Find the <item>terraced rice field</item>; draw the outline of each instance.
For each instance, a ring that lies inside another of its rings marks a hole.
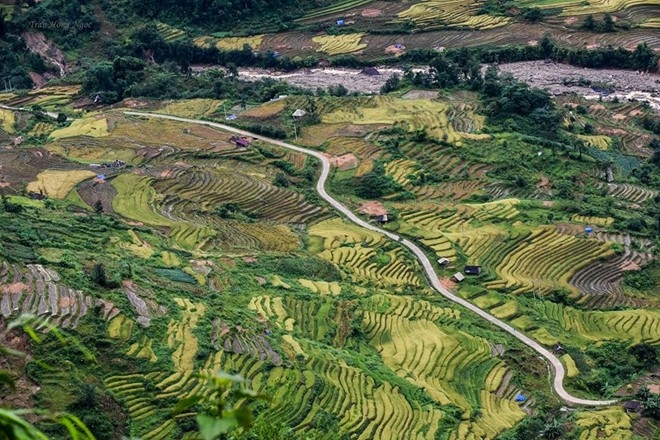
[[[343,1],[334,3],[330,6],[313,10],[309,12],[304,16],[296,21],[310,21],[321,18],[328,15],[333,15],[344,11],[362,6],[372,2],[374,0],[345,0]]]
[[[642,342],[656,344],[660,341],[660,313],[659,309],[647,310],[642,309],[634,310],[606,311],[584,311],[549,302],[539,302],[534,304],[534,312],[512,321],[513,324],[528,332],[540,328],[547,329],[552,335],[560,340],[570,337],[578,345],[582,347],[599,341],[616,340],[633,344]]]
[[[638,6],[649,6],[655,3],[651,0],[599,0],[591,1],[588,6],[577,0],[554,0],[539,2],[529,0],[520,2],[521,5],[525,5],[536,6],[542,8],[562,8],[560,15],[564,16],[593,14],[612,13]]]
[[[273,102],[264,104],[250,109],[240,114],[243,117],[249,117],[263,119],[270,118],[275,116],[284,110],[286,106],[286,100],[278,100]]]
[[[59,199],[64,199],[77,184],[84,180],[95,176],[96,174],[88,170],[73,170],[69,171],[57,170],[46,170],[37,175],[36,181],[31,182],[26,186],[28,191],[45,194],[49,197]]]
[[[215,231],[207,226],[199,226],[167,218],[156,211],[153,206],[159,197],[151,185],[151,178],[138,176],[134,174],[122,174],[113,180],[112,184],[117,191],[117,195],[113,201],[113,208],[115,212],[127,218],[158,227],[164,227],[170,230],[169,237],[176,243],[186,249],[192,249],[199,246],[203,246],[208,239],[215,235]]]
[[[231,37],[217,38],[209,36],[200,37],[194,40],[195,44],[201,47],[209,47],[214,46],[219,49],[224,50],[242,50],[246,44],[254,50],[258,50],[263,42],[264,35],[254,35],[256,36],[242,37]]]
[[[403,21],[412,21],[419,28],[423,28],[427,31],[433,29],[450,27],[471,28],[484,30],[495,28],[506,25],[510,20],[506,17],[499,17],[488,15],[478,15],[477,11],[481,7],[481,3],[474,1],[467,2],[458,0],[443,1],[435,0],[428,0],[413,4],[409,9],[398,14],[397,19]]]
[[[361,103],[356,102],[351,106],[347,106],[325,114],[321,117],[324,123],[335,124],[341,123],[364,124],[384,124],[388,125],[405,124],[410,132],[420,129],[425,130],[430,136],[450,142],[459,144],[462,138],[472,138],[476,139],[487,138],[488,135],[460,132],[455,129],[450,121],[450,114],[453,108],[448,104],[440,101],[416,100],[396,98],[389,96],[380,96]]]
[[[55,110],[60,106],[70,103],[72,97],[80,92],[81,85],[74,85],[70,86],[51,86],[29,91],[26,95],[6,95],[1,99],[4,105],[15,107],[26,107],[30,105],[38,104],[48,110]]]
[[[161,22],[157,22],[156,26],[161,37],[167,42],[174,42],[185,38],[187,34],[183,30],[173,27]]]
[[[32,136],[38,137],[43,136],[47,136],[56,129],[55,125],[50,123],[42,122],[38,122],[29,133]]]
[[[109,133],[108,128],[108,122],[106,118],[88,117],[89,118],[78,119],[74,120],[69,127],[64,128],[53,131],[50,135],[50,138],[57,139],[79,136],[100,137],[108,136]]]
[[[219,105],[224,101],[211,99],[192,99],[188,100],[177,101],[166,106],[159,110],[159,112],[187,118],[197,118],[211,115],[212,114],[217,111]]]
[[[329,55],[336,55],[356,52],[367,47],[367,44],[361,42],[361,40],[364,35],[363,33],[355,33],[351,34],[329,35],[321,35],[313,37],[312,41],[321,47],[316,51],[327,53]]]
[[[614,219],[609,217],[605,218],[601,217],[589,216],[573,215],[571,219],[572,221],[589,225],[601,226],[605,227],[613,223]]]
[[[568,282],[576,271],[599,259],[613,254],[610,246],[593,240],[562,235],[553,227],[539,227],[532,230],[529,235],[520,241],[501,246],[495,246],[488,251],[494,251],[498,256],[492,254],[488,257],[500,261],[492,268],[498,275],[500,279],[485,283],[488,288],[509,290],[514,294],[529,292],[544,294],[563,287],[568,287]],[[515,247],[508,249],[506,248],[515,243]]]
[[[614,197],[640,204],[644,203],[645,201],[658,195],[658,191],[641,187],[636,185],[624,183],[623,184],[609,183],[608,182],[607,187],[608,194]]]
[[[313,225],[309,230],[310,235],[323,240],[323,249],[318,255],[346,270],[350,275],[353,281],[359,283],[370,283],[378,286],[401,287],[407,285],[420,286],[420,281],[415,268],[415,264],[411,261],[406,262],[402,248],[396,247],[386,252],[389,262],[380,266],[374,261],[377,251],[387,243],[383,236],[344,222],[339,219],[331,219]]]
[[[599,135],[589,135],[591,136],[583,135],[578,135],[577,137],[582,140],[590,146],[598,148],[602,150],[607,150],[611,147],[612,140],[609,136]]]
[[[14,129],[15,117],[14,112],[10,110],[0,109],[0,129],[10,134],[14,133]]]
[[[623,253],[604,259],[598,260],[576,272],[569,282],[584,296],[580,299],[580,303],[593,308],[610,308],[619,306],[642,307],[648,307],[652,305],[648,300],[626,296],[620,283],[626,270],[634,269],[642,266],[653,259],[651,241],[635,239],[636,247],[632,245],[634,239],[629,234],[607,234],[599,232],[593,235],[596,240],[613,243],[618,243],[624,247]]]
[[[0,312],[4,318],[16,317],[21,314],[31,314],[46,318],[48,322],[52,325],[64,328],[76,328],[83,317],[94,307],[102,306],[102,318],[110,319],[120,312],[110,303],[100,299],[96,299],[60,282],[60,275],[54,270],[38,264],[29,264],[25,267],[19,265],[2,262],[0,266]]]
[[[221,204],[230,202],[238,204],[243,212],[250,213],[261,219],[287,223],[306,223],[328,215],[323,208],[307,203],[302,195],[288,189],[275,186],[247,173],[241,173],[237,168],[219,167],[213,170],[209,169],[200,170],[192,168],[176,170],[172,176],[154,183],[154,188],[161,194],[165,195],[160,204],[161,210],[171,217],[178,216],[190,218],[194,211],[211,212]]]
[[[410,319],[400,315],[365,311],[363,321],[363,328],[372,345],[378,350],[384,363],[397,374],[425,390],[431,398],[443,404],[455,404],[464,411],[463,417],[464,421],[450,438],[493,438],[500,432],[522,419],[524,412],[511,400],[498,398],[495,394],[507,372],[501,360],[493,357],[488,343],[483,339],[459,332],[449,330],[423,318]],[[480,414],[470,416],[476,408],[482,409]]]
[[[596,440],[604,438],[626,440],[633,440],[631,417],[620,407],[611,407],[602,409],[578,412],[576,424],[583,429],[578,440]]]
[[[660,28],[660,18],[651,18],[639,24],[641,25],[638,26],[645,28],[651,28],[655,29]]]

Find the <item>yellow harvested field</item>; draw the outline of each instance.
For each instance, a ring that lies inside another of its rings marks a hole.
[[[305,360],[309,357],[303,350],[299,343],[290,335],[286,335],[282,336],[283,345],[283,349],[295,358],[297,356],[302,356]]]
[[[73,170],[69,171],[57,170],[46,170],[37,175],[36,181],[30,182],[27,186],[27,190],[33,192],[42,192],[49,197],[57,199],[64,199],[75,185],[84,180],[95,176],[95,173],[87,170]]]
[[[621,406],[615,406],[593,410],[584,410],[577,413],[576,424],[583,430],[580,435],[579,440],[598,440],[602,439],[625,440],[633,440],[633,435],[631,421],[630,417]]]
[[[405,124],[410,132],[418,130],[424,130],[431,136],[454,143],[458,143],[465,137],[480,139],[490,138],[487,134],[464,133],[456,130],[450,121],[449,112],[452,108],[449,103],[419,99],[405,99],[388,96],[379,96],[363,102],[350,102],[343,107],[322,116],[322,122],[329,124],[350,123],[359,125],[372,124],[382,124],[386,125]]]
[[[561,358],[562,361],[566,367],[568,377],[571,378],[578,376],[580,372],[575,363],[575,362],[572,357],[568,354],[564,354]]]
[[[206,277],[202,274],[196,271],[191,267],[184,267],[183,271],[194,278],[200,286],[205,286],[206,284]]]
[[[587,144],[596,148],[603,150],[607,150],[611,147],[612,140],[609,136],[599,135],[578,135],[577,137],[582,140]]]
[[[547,346],[554,346],[560,342],[558,338],[554,336],[545,328],[541,328],[533,331],[529,334],[540,343]]]
[[[193,331],[197,326],[198,321],[205,312],[206,306],[200,303],[192,303],[189,299],[173,298],[182,311],[182,316],[180,320],[172,320],[168,323],[167,338],[168,347],[175,349],[172,355],[173,364],[176,371],[182,373],[191,373],[194,367],[194,362],[198,349],[198,340]]]
[[[504,304],[494,308],[490,310],[493,315],[498,318],[503,319],[509,319],[518,313],[517,301],[509,301]]]
[[[270,282],[273,287],[278,287],[286,289],[290,289],[291,287],[288,283],[284,282],[278,275],[272,275],[270,279]]]
[[[254,50],[258,49],[263,41],[264,35],[255,35],[257,36],[243,37],[228,37],[216,39],[214,38],[210,39],[207,37],[202,37],[195,40],[195,43],[201,46],[212,44],[217,48],[221,50],[241,50],[247,44]]]
[[[285,109],[287,103],[283,100],[277,100],[277,101],[265,103],[265,104],[252,108],[240,114],[243,116],[258,118],[268,118],[273,117]]]
[[[150,362],[154,362],[158,359],[154,352],[152,348],[152,340],[146,336],[142,336],[142,337],[139,343],[135,343],[130,346],[128,352],[125,354],[138,358],[143,358],[149,360]]]
[[[7,133],[14,133],[15,116],[13,111],[4,109],[0,109],[0,129],[4,130]]]
[[[161,255],[163,262],[166,266],[171,268],[175,267],[179,267],[181,263],[179,259],[176,254],[173,253],[168,251],[163,251]]]
[[[105,118],[89,117],[87,118],[74,120],[69,127],[64,128],[53,131],[50,135],[50,138],[57,139],[77,136],[104,137],[109,135],[108,121]]]
[[[322,295],[339,295],[341,292],[341,286],[337,282],[315,281],[304,279],[298,279],[299,283],[310,290],[314,293],[318,293]]]
[[[334,55],[350,53],[364,49],[368,45],[360,42],[365,33],[351,33],[353,34],[329,35],[321,35],[312,38],[312,41],[320,46],[319,52],[325,52],[330,55]]]
[[[610,217],[605,218],[601,217],[589,216],[582,216],[576,214],[572,216],[572,221],[586,224],[590,225],[603,226],[607,226],[611,225],[614,221],[614,219]]]
[[[110,321],[107,331],[110,338],[126,340],[130,338],[133,326],[133,321],[129,318],[123,315],[118,315]]]
[[[510,20],[506,17],[494,16],[486,14],[476,14],[483,3],[472,0],[428,0],[413,4],[409,9],[398,14],[398,18],[401,20],[414,22],[417,26],[427,29],[442,26],[467,27],[477,29],[490,29],[506,25]]]
[[[223,100],[205,99],[191,99],[189,100],[184,100],[171,103],[159,110],[160,113],[164,113],[181,117],[192,118],[204,116],[209,116],[217,110],[218,106],[222,104]]]
[[[640,27],[647,28],[660,28],[660,17],[656,18],[650,18],[645,21],[639,25]]]

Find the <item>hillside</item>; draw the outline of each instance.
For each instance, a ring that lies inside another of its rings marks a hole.
[[[255,439],[637,439],[658,437],[658,348],[660,341],[660,266],[660,113],[657,108],[657,8],[650,2],[554,2],[318,1],[181,2],[49,0],[15,6],[0,1],[7,18],[0,22],[0,75],[14,83],[0,98],[0,345],[29,355],[2,359],[0,365],[16,383],[16,389],[3,389],[0,407],[76,414],[96,438],[199,439],[198,415],[212,410],[193,398],[205,392],[204,375],[221,371],[242,376],[250,389],[269,398],[250,405],[254,427],[208,438]],[[69,438],[59,418],[29,414],[25,417],[49,438]],[[34,338],[8,326],[25,313],[40,317]],[[317,67],[333,67],[311,73],[281,71]],[[618,68],[592,74],[582,66]],[[515,79],[551,88],[552,94]]]

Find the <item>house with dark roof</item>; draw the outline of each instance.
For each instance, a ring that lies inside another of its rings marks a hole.
[[[370,76],[376,76],[380,75],[380,72],[374,67],[367,67],[363,69],[362,69],[360,73]]]
[[[481,266],[471,265],[465,265],[464,270],[465,274],[470,275],[479,275],[481,272]]]
[[[629,401],[625,402],[624,406],[624,410],[627,412],[639,412],[641,409],[642,404],[638,401],[632,400],[633,401]]]

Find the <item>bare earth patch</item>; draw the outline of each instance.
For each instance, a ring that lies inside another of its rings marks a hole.
[[[456,283],[449,278],[439,278],[439,281],[441,285],[447,289],[452,290],[455,288],[456,284]]]
[[[574,17],[568,17],[564,20],[564,24],[568,25],[572,25],[578,22],[578,18],[573,16]]]
[[[370,8],[362,9],[361,16],[369,18],[373,18],[381,16],[384,12],[380,9]]]
[[[355,168],[358,166],[359,162],[356,156],[352,153],[349,153],[338,156],[328,156],[330,163],[334,166],[343,171]]]
[[[405,51],[405,46],[399,45],[399,47],[396,46],[398,45],[390,45],[385,48],[385,53],[390,54],[392,54],[397,57],[402,55]]]
[[[366,202],[359,207],[358,213],[365,215],[372,216],[376,216],[385,215],[388,213],[387,209],[383,206],[381,202],[377,201],[369,201],[371,202]]]
[[[538,45],[538,40],[530,40],[529,42],[528,40],[528,45],[534,47]]]
[[[15,295],[30,290],[30,286],[27,285],[19,282],[20,283],[15,283],[7,285],[0,287],[0,291],[4,294],[11,294]]]
[[[612,116],[613,119],[619,121],[626,119],[626,116],[622,114],[619,113]]]
[[[428,90],[411,90],[401,97],[404,99],[408,99],[412,100],[417,99],[436,99],[438,96],[438,91]]]

